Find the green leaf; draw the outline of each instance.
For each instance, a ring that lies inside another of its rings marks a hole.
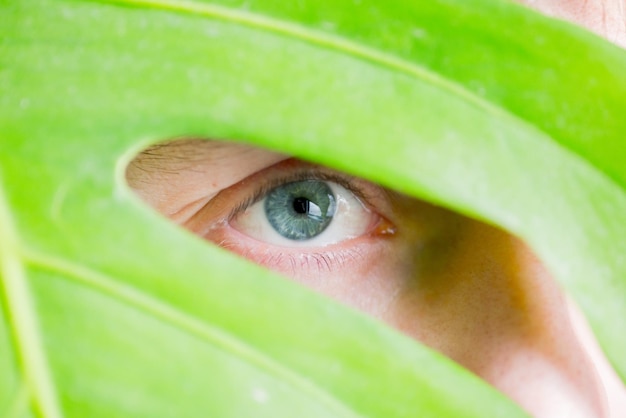
[[[501,1],[368,2],[339,0],[286,2],[115,1],[0,1],[0,302],[0,414],[13,417],[346,416],[396,417],[407,416],[520,416],[517,408],[482,382],[444,358],[382,326],[192,237],[145,208],[123,182],[125,164],[141,147],[170,137],[197,136],[247,141],[323,162],[502,226],[526,239],[583,307],[601,343],[621,376],[626,376],[626,360],[619,354],[626,341],[620,319],[626,316],[626,194],[626,170],[620,160],[624,152],[626,85],[626,53],[569,25],[546,19]]]

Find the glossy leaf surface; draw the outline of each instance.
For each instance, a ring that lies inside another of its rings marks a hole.
[[[343,416],[397,417],[412,416],[518,416],[517,408],[475,378],[439,356],[376,323],[212,247],[165,222],[133,198],[123,179],[125,164],[142,146],[171,137],[196,136],[247,141],[329,164],[500,225],[526,238],[583,308],[620,375],[626,375],[626,359],[619,354],[626,341],[620,318],[626,317],[626,211],[624,149],[626,94],[626,53],[590,35],[499,1],[430,2],[300,1],[209,2],[191,1],[21,1],[0,1],[0,265],[2,280],[0,335],[0,416],[22,417]]]

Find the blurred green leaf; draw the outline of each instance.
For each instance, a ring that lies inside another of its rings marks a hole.
[[[0,337],[0,415],[18,417],[360,416],[383,417],[426,416],[519,416],[517,408],[485,384],[442,357],[372,321],[217,249],[174,227],[139,203],[124,184],[124,166],[141,147],[170,137],[195,136],[240,140],[274,148],[340,168],[502,226],[527,240],[582,306],[619,374],[626,377],[626,359],[619,353],[626,343],[620,319],[626,316],[626,169],[623,164],[626,96],[626,53],[567,24],[552,21],[505,2],[488,0],[411,2],[403,1],[154,1],[0,0],[0,271],[2,278]]]

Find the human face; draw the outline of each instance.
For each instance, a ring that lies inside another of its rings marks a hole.
[[[337,300],[369,314],[450,357],[507,394],[535,416],[546,417],[609,416],[609,409],[624,408],[623,388],[587,331],[585,324],[542,265],[522,242],[505,232],[447,210],[383,188],[375,184],[324,167],[246,145],[216,141],[182,140],[159,145],[137,156],[126,172],[131,187],[147,202],[179,225],[202,237]],[[301,195],[320,206],[330,221],[324,230],[314,219],[307,239],[289,238],[298,212],[306,212],[303,206],[294,206]],[[335,197],[333,211],[322,203],[330,190]],[[270,218],[278,219],[273,227]]]
[[[141,198],[177,224],[210,241],[288,277],[312,289],[369,314],[450,357],[511,397],[535,417],[556,417],[618,416],[626,410],[626,390],[602,355],[581,314],[526,245],[508,233],[450,211],[383,188],[375,184],[320,166],[242,144],[194,140],[182,140],[156,146],[139,155],[127,169],[128,182]],[[526,1],[522,2],[557,17],[571,20],[626,46],[626,32],[623,27],[623,3],[591,1]],[[312,223],[306,240],[289,237],[294,214],[310,213],[324,219]],[[330,188],[335,202],[319,203],[328,197]],[[319,205],[313,208],[299,197]],[[274,205],[283,198],[287,205]]]

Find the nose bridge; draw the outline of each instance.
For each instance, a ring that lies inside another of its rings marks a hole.
[[[412,264],[410,285],[398,303],[398,308],[412,317],[412,321],[400,320],[402,330],[443,353],[480,376],[516,400],[535,416],[602,416],[604,407],[595,370],[572,327],[566,299],[558,286],[542,264],[522,242],[505,232],[473,220],[463,219],[454,228],[438,238],[434,234],[427,245],[416,240],[412,255],[417,261]]]

